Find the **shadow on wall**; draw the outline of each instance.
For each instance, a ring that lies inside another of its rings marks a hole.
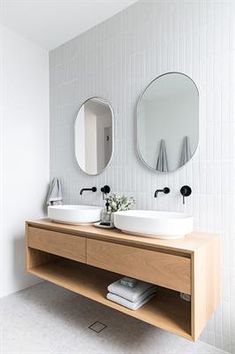
[[[12,249],[13,258],[12,262],[13,266],[11,274],[12,274],[10,280],[13,284],[9,284],[8,288],[13,290],[11,292],[17,291],[16,289],[20,290],[20,289],[29,287],[42,281],[38,278],[33,276],[26,272],[25,265],[25,256],[26,258],[25,249],[25,242],[24,237],[22,234],[18,234],[14,239],[13,244],[13,251]],[[7,278],[6,281],[8,281]]]
[[[25,269],[25,238],[24,225],[25,219],[34,219],[38,217],[42,217],[46,212],[46,197],[48,186],[46,190],[43,191],[43,199],[37,203],[41,206],[35,210],[35,206],[33,204],[32,206],[23,204],[20,210],[19,204],[15,205],[12,204],[12,208],[15,212],[14,217],[10,220],[5,220],[5,228],[3,240],[3,252],[5,269],[2,271],[3,281],[2,291],[0,296],[4,296],[36,284],[40,282],[40,279],[27,273]],[[35,196],[31,194],[32,200],[38,200],[37,192],[35,192]]]

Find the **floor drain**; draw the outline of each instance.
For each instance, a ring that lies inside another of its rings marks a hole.
[[[98,321],[95,322],[88,327],[90,329],[96,332],[97,333],[99,333],[105,329],[108,326]]]

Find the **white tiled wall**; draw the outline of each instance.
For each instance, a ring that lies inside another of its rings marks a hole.
[[[195,229],[221,234],[222,269],[222,298],[220,306],[200,338],[228,351],[235,351],[235,284],[234,273],[235,263],[233,255],[235,248],[235,74],[235,1],[193,1],[143,1],[137,3],[114,17],[52,51],[50,55],[51,113],[51,177],[58,176],[62,178],[65,203],[88,203],[97,204],[102,202],[100,193],[89,193],[79,196],[79,188],[95,186],[99,188],[106,183],[111,186],[113,191],[119,191],[135,196],[138,208],[177,210],[191,212],[195,217]],[[148,170],[140,161],[136,152],[135,129],[136,103],[143,90],[152,79],[168,71],[181,71],[193,78],[199,89],[200,97],[200,145],[192,161],[177,172],[162,175]],[[80,105],[90,96],[100,96],[110,101],[115,113],[115,148],[113,160],[109,166],[101,175],[93,177],[85,175],[78,167],[74,156],[73,125]],[[183,184],[191,185],[194,193],[183,206],[179,191]],[[157,200],[153,198],[154,189],[168,185],[171,189],[170,195],[160,195]]]
[[[48,51],[1,25],[0,26],[0,297],[7,295],[39,282],[39,279],[30,275],[25,272],[24,256],[25,252],[24,237],[24,220],[36,218],[44,214],[43,206],[49,179],[49,60]]]

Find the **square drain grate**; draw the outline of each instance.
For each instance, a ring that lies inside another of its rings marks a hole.
[[[98,321],[97,321],[95,322],[88,327],[88,328],[97,333],[99,333],[105,329],[108,326]]]

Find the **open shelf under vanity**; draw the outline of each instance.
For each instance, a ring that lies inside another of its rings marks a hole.
[[[133,317],[191,340],[196,340],[218,302],[218,259],[218,240],[217,236],[199,235],[195,242],[190,235],[187,240],[176,242],[142,238],[142,242],[137,238],[123,234],[115,230],[98,230],[92,227],[69,226],[52,223],[46,220],[26,222],[26,267],[28,272],[53,283]],[[154,298],[138,310],[133,311],[106,299],[108,285],[117,280],[123,275],[127,275],[159,285],[158,290]],[[180,299],[180,291],[191,294],[191,302]]]
[[[131,316],[161,328],[174,332],[187,338],[191,338],[190,307],[190,303],[180,299],[178,292],[172,291],[159,287],[157,295],[148,303],[139,309],[135,311],[130,310],[107,299],[106,300],[107,286],[116,280],[120,279],[120,275],[76,262],[64,259],[60,259],[29,269],[31,273],[41,278],[91,299]]]

